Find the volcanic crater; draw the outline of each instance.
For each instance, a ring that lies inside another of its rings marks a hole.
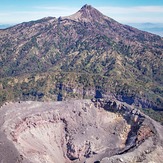
[[[76,163],[109,162],[127,160],[129,161],[134,151],[134,157],[132,161],[142,159],[142,154],[147,150],[148,155],[157,149],[157,144],[162,141],[162,137],[159,137],[156,127],[150,118],[148,118],[138,110],[115,100],[100,100],[80,100],[65,102],[24,102],[10,103],[3,106],[0,111],[1,121],[1,130],[0,135],[4,134],[3,138],[0,138],[4,143],[0,146],[0,150],[4,145],[8,144],[8,147],[11,152],[7,154],[5,151],[0,152],[2,156],[0,161],[6,161],[15,160],[15,162],[52,163]],[[159,132],[162,132],[162,127],[157,124],[159,127]],[[141,147],[146,141],[148,145]],[[159,147],[159,151],[161,152],[163,148]],[[135,153],[138,148],[140,152]],[[126,154],[131,153],[127,157]],[[148,157],[143,156],[147,159]]]

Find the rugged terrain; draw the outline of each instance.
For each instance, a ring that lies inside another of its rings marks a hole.
[[[104,15],[94,8],[88,5],[84,5],[76,14],[70,16],[57,18],[53,17],[44,18],[40,20],[22,23],[1,31],[0,29],[0,104],[6,101],[23,100],[63,100],[71,98],[81,99],[82,98],[93,98],[96,91],[100,91],[101,94],[107,96],[114,96],[120,100],[143,108],[147,108],[146,112],[150,112],[151,108],[157,110],[162,110],[163,102],[162,72],[163,38],[159,36],[138,30],[129,26],[123,25]],[[154,111],[154,116],[158,113]]]
[[[113,163],[123,162],[130,163],[138,162],[149,163],[161,163],[163,158],[162,154],[163,150],[163,127],[158,123],[146,116],[137,109],[130,106],[124,103],[109,99],[105,100],[82,100],[62,102],[25,102],[9,103],[0,108],[0,162],[7,163],[14,163],[18,162],[31,163],[78,163],[94,163],[92,162]]]
[[[146,163],[161,163],[163,159],[163,127],[159,124],[141,112],[140,109],[158,121],[163,122],[163,89],[162,72],[163,66],[162,62],[163,52],[163,38],[159,36],[138,30],[129,26],[123,25],[104,15],[94,8],[86,4],[76,13],[70,16],[57,18],[52,17],[44,18],[40,20],[22,23],[0,31],[0,105],[4,105],[0,108],[0,162],[7,163],[55,163],[99,163],[118,163],[122,162],[127,163],[141,162]],[[95,98],[94,100],[73,100],[76,99],[90,99]],[[63,101],[61,102],[51,102],[53,101]]]

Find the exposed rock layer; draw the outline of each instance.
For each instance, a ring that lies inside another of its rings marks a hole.
[[[77,100],[79,101],[59,102],[48,102],[44,103],[40,102],[30,102],[10,103],[2,107],[0,111],[1,128],[0,135],[0,147],[3,157],[0,158],[0,162],[26,162],[41,163],[45,162],[52,163],[71,163],[75,162],[84,163],[90,163],[98,161],[104,162],[132,162],[140,161],[145,163],[153,159],[158,163],[161,163],[162,158],[161,153],[163,150],[161,146],[163,141],[163,130],[162,126],[147,117],[137,110],[121,103],[117,101],[106,100]],[[1,150],[5,147],[9,153]]]

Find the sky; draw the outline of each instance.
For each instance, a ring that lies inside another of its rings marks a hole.
[[[15,24],[28,21],[40,19],[44,17],[53,16],[51,17],[67,16],[72,14],[78,11],[83,5],[88,4],[94,7],[100,11],[104,14],[114,19],[119,22],[124,24],[135,23],[163,23],[163,0],[0,0],[0,24]]]

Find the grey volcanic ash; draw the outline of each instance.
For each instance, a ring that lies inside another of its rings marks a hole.
[[[90,163],[98,161],[104,162],[127,162],[142,161],[147,162],[153,159],[157,162],[161,161],[162,157],[161,154],[162,150],[161,143],[163,140],[163,130],[162,126],[147,117],[138,110],[117,101],[105,100],[76,100],[78,101],[60,102],[30,102],[10,103],[2,107],[0,111],[1,121],[0,142],[4,141],[2,146],[0,143],[1,158],[0,159],[1,162],[22,162],[45,163],[45,162],[52,163],[72,163],[76,162],[83,163]],[[6,151],[2,150],[3,147],[7,147]]]

